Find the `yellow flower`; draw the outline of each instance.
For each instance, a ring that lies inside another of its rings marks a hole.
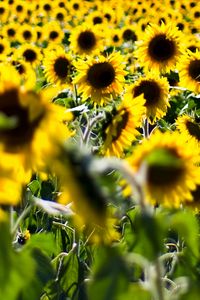
[[[163,133],[157,132],[150,136],[150,139],[144,140],[142,144],[136,147],[133,155],[129,159],[130,166],[143,177],[143,186],[145,197],[145,202],[154,204],[157,203],[170,207],[178,207],[186,201],[192,201],[192,196],[191,192],[195,189],[196,185],[200,183],[199,168],[197,165],[198,157],[198,149],[192,141],[186,142],[186,138],[177,132],[167,132]]]
[[[32,91],[27,91],[23,88],[19,86],[20,82],[20,77],[15,69],[10,66],[1,66],[0,75],[0,112],[8,121],[9,126],[0,128],[0,149],[7,153],[8,159],[12,160],[15,157],[18,161],[18,165],[22,165],[25,171],[34,170],[45,165],[45,156],[54,152],[53,141],[63,141],[70,136],[69,131],[64,123],[65,120],[68,120],[68,114],[65,117],[64,108],[58,106],[50,103],[50,99],[51,92],[47,89],[42,90],[39,94]]]
[[[18,61],[18,59],[22,59],[26,62],[30,64],[34,67],[36,67],[40,62],[42,58],[42,56],[40,50],[37,46],[30,44],[27,43],[27,44],[22,45],[15,51],[14,56]]]
[[[78,72],[78,74],[75,78],[73,82],[78,85],[78,90],[82,95],[82,100],[85,101],[90,97],[91,99],[90,101],[96,106],[102,106],[112,101],[113,98],[122,93],[123,89],[124,77],[126,73],[123,68],[122,64],[123,60],[122,56],[117,52],[113,53],[106,57],[102,56],[95,58],[89,58],[85,61],[81,60],[74,64]]]
[[[118,107],[113,110],[113,116],[109,119],[104,126],[103,130],[105,133],[105,140],[103,144],[101,152],[107,156],[113,156],[122,157],[124,150],[131,146],[132,143],[136,138],[140,134],[136,128],[138,128],[142,125],[142,121],[146,110],[144,106],[145,101],[142,95],[133,99],[129,93],[129,96],[122,100],[122,103],[118,105]]]
[[[59,23],[55,21],[53,21],[48,23],[44,26],[43,27],[43,38],[46,42],[50,43],[54,43],[58,44],[61,43],[64,37],[64,33]]]
[[[180,81],[180,86],[184,87],[196,93],[200,93],[200,52],[198,51],[194,53],[188,50],[188,51],[182,58],[178,66]]]
[[[72,75],[74,67],[73,68],[72,60],[73,60],[72,56],[68,53],[66,53],[64,49],[60,48],[57,48],[54,50],[45,51],[44,64],[44,72],[48,82],[58,85],[62,87],[72,87]]]
[[[200,147],[200,124],[194,120],[196,119],[192,117],[187,115],[182,115],[184,116],[179,116],[176,122],[177,129],[179,130],[181,134],[185,135],[186,140],[193,140],[193,141],[196,145],[196,147]]]
[[[98,237],[98,241],[106,241],[115,235],[112,234],[113,229],[111,222],[111,214],[107,207],[107,198],[104,193],[102,188],[99,185],[95,176],[91,174],[90,167],[91,157],[87,154],[82,154],[76,149],[70,147],[66,148],[61,145],[60,150],[55,157],[52,167],[53,172],[59,176],[61,185],[60,189],[61,193],[58,202],[65,205],[71,203],[72,205],[72,209],[75,213],[74,218],[74,223],[78,230],[83,230],[83,228],[87,228],[90,232],[93,232],[97,242],[97,235]]]
[[[19,26],[17,33],[18,41],[23,44],[24,43],[32,43],[36,42],[37,38],[37,34],[34,27],[32,25],[28,24],[24,24],[21,26]]]
[[[161,26],[154,24],[148,25],[145,31],[144,37],[143,41],[138,42],[138,48],[136,51],[136,55],[140,64],[146,69],[144,70],[150,70],[159,72],[168,72],[174,69],[179,58],[180,58],[181,52],[180,40],[181,36],[177,28],[173,28],[171,24],[164,25],[166,24],[162,23]]]
[[[92,55],[100,53],[103,49],[103,44],[101,35],[99,31],[94,27],[85,24],[81,24],[81,25],[76,27],[75,30],[72,31],[69,39],[70,43],[70,47],[71,51],[80,55],[88,55],[92,54]]]
[[[127,94],[131,93],[132,97],[136,97],[142,94],[144,95],[146,110],[146,115],[150,123],[154,123],[157,120],[163,117],[166,113],[169,106],[169,85],[167,79],[156,74],[152,72],[151,73],[147,73],[147,75],[136,80],[135,83],[130,86],[128,90]]]

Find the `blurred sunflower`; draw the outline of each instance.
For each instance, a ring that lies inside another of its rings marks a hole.
[[[181,134],[185,135],[187,141],[192,139],[195,142],[196,146],[196,147],[200,147],[200,124],[194,119],[196,118],[186,115],[182,115],[184,116],[179,116],[176,122],[177,129],[179,130]]]
[[[30,44],[27,43],[27,44],[22,45],[18,48],[14,54],[15,57],[18,61],[18,59],[22,59],[26,62],[32,65],[32,67],[36,67],[40,62],[42,58],[42,56],[40,50],[37,46]]]
[[[28,24],[24,24],[22,25],[18,28],[17,35],[17,39],[20,43],[24,44],[22,43],[32,43],[36,42],[37,38],[37,34],[34,27],[32,25]]]
[[[66,54],[64,49],[60,48],[56,48],[58,49],[47,51],[49,52],[45,52],[44,65],[44,70],[45,76],[50,83],[59,85],[63,87],[72,87],[72,83],[73,65],[72,63],[73,59],[71,55],[70,54]]]
[[[85,24],[81,24],[81,25],[76,27],[76,29],[72,31],[69,39],[70,43],[70,49],[75,53],[82,55],[88,55],[93,54],[91,55],[97,54],[103,50],[103,46],[102,37],[99,31],[94,27],[89,26]]]
[[[169,85],[167,79],[158,75],[154,73],[146,73],[148,74],[144,77],[140,77],[135,83],[130,86],[128,91],[127,94],[131,93],[133,97],[136,97],[142,94],[144,95],[146,111],[146,115],[150,123],[154,123],[157,120],[163,117],[166,113],[169,106]]]
[[[130,42],[134,43],[138,40],[137,31],[137,27],[134,25],[126,25],[121,28],[121,35],[124,42]]]
[[[200,93],[200,52],[198,51],[194,53],[190,52],[192,51],[187,51],[187,52],[182,58],[178,66],[180,81],[180,86],[184,87],[196,93]]]
[[[119,52],[110,54],[108,57],[101,56],[93,58],[87,58],[87,60],[80,60],[74,64],[78,72],[78,74],[75,78],[73,82],[78,85],[78,90],[82,95],[82,100],[85,101],[91,96],[91,102],[96,106],[102,106],[112,101],[112,98],[122,93],[123,89],[124,77],[126,73],[123,68],[123,58]]]
[[[55,21],[53,21],[48,23],[43,26],[43,37],[46,42],[50,43],[54,43],[58,44],[61,43],[64,37],[64,33],[62,29],[61,28],[59,23]]]
[[[142,95],[139,96],[133,99],[130,93],[128,98],[123,99],[121,104],[120,104],[112,111],[112,115],[107,121],[104,126],[103,131],[105,136],[105,140],[101,149],[101,153],[106,156],[113,156],[122,157],[124,150],[131,146],[132,143],[140,134],[136,128],[139,128],[142,124],[143,118],[145,114],[146,110],[144,106],[145,101]]]
[[[17,37],[18,27],[19,29],[19,24],[16,22],[9,22],[9,23],[4,25],[2,28],[2,33],[4,37],[8,39],[8,40],[12,42],[12,41],[16,41]]]
[[[172,27],[170,23],[166,25],[162,22],[161,26],[154,24],[148,25],[145,31],[144,40],[138,43],[138,49],[136,49],[136,55],[140,64],[147,70],[150,70],[159,72],[167,72],[174,69],[177,62],[181,55],[181,51],[180,40],[181,36],[177,28]]]
[[[45,89],[38,93],[27,91],[20,87],[20,76],[13,66],[2,65],[0,71],[0,113],[9,120],[9,127],[5,127],[0,128],[0,150],[4,151],[10,157],[9,159],[17,158],[18,162],[25,170],[35,169],[44,164],[44,156],[48,154],[49,156],[54,150],[52,144],[53,140],[58,141],[56,140],[62,141],[70,135],[69,131],[64,123],[65,120],[69,120],[69,115],[65,115],[62,107],[50,103],[50,98],[54,92],[54,90]]]
[[[75,222],[74,223],[79,231],[83,228],[89,231],[90,233],[95,230],[94,235],[96,241],[106,242],[113,239],[113,237],[118,237],[113,227],[114,223],[111,218],[107,203],[107,198],[103,190],[99,184],[96,177],[92,173],[90,169],[92,158],[90,154],[82,153],[76,149],[69,147],[65,147],[61,146],[55,158],[52,166],[54,172],[60,177],[60,188],[61,194],[58,200],[58,202],[64,205],[71,203],[72,205],[72,209],[75,213],[74,218]]]
[[[196,185],[200,183],[200,170],[197,165],[198,157],[198,153],[197,149],[192,141],[186,143],[185,137],[177,132],[168,132],[162,133],[157,131],[156,133],[152,134],[148,140],[144,140],[142,144],[136,147],[133,155],[129,159],[130,166],[143,177],[143,185],[145,196],[145,201],[154,204],[158,203],[170,207],[179,207],[182,202],[188,201],[192,201],[192,196],[191,192],[195,189]]]

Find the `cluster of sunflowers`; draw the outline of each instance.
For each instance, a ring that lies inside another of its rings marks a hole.
[[[19,204],[26,187],[35,176],[46,178],[51,175],[59,177],[58,201],[64,205],[73,202],[75,212],[83,218],[83,223],[111,226],[112,218],[107,218],[107,204],[101,188],[93,178],[88,162],[95,156],[107,164],[111,162],[108,157],[115,157],[128,166],[129,172],[136,182],[136,186],[142,185],[142,205],[161,205],[178,208],[183,205],[198,207],[199,203],[200,177],[199,160],[200,127],[195,109],[189,114],[180,114],[165,128],[160,125],[167,117],[172,109],[171,104],[184,100],[186,106],[187,97],[197,98],[200,91],[200,34],[199,30],[200,18],[200,4],[197,0],[129,1],[75,1],[44,1],[5,0],[0,2],[0,145],[1,156],[0,169],[0,204],[3,206]],[[128,182],[120,179],[119,188],[124,198],[131,197],[137,202]],[[88,147],[88,154],[79,157],[76,152],[84,145]],[[67,149],[69,143],[72,150]]]

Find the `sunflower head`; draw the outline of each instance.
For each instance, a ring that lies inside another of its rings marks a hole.
[[[129,159],[130,163],[135,170],[143,175],[143,186],[145,194],[145,200],[154,204],[159,203],[171,207],[179,207],[180,203],[192,200],[191,192],[199,182],[199,169],[196,164],[198,160],[198,151],[193,142],[187,143],[185,137],[176,132],[167,132],[163,133],[157,132],[152,134],[149,140],[145,140],[142,145],[140,145],[136,148],[132,158]]]
[[[188,140],[193,140],[198,148],[200,145],[200,126],[199,122],[196,121],[195,118],[187,115],[182,115],[184,116],[179,116],[176,122],[177,128],[186,138]]]
[[[133,97],[136,97],[142,94],[144,95],[146,110],[147,118],[149,119],[150,123],[154,123],[157,119],[159,119],[165,115],[169,106],[169,101],[168,97],[169,93],[169,85],[166,78],[162,77],[159,76],[153,73],[146,73],[148,74],[144,77],[139,78],[134,84],[129,87],[129,89],[128,93],[131,93]]]
[[[178,66],[179,71],[180,83],[181,86],[186,87],[190,90],[196,93],[200,93],[200,54],[199,50],[194,53],[188,50],[186,54],[183,56],[181,61]]]
[[[129,98],[127,95],[117,107],[113,109],[112,114],[105,122],[103,129],[104,134],[105,132],[103,147],[102,145],[101,153],[106,156],[113,156],[122,157],[125,150],[130,147],[133,142],[140,133],[138,132],[137,128],[141,127],[144,116],[146,110],[144,106],[145,101],[142,95],[133,99],[129,93]]]
[[[63,48],[59,49],[59,48],[54,51],[55,50],[50,50],[46,52],[45,51],[44,68],[44,72],[47,79],[50,83],[62,86],[72,87],[72,77],[74,69],[72,62],[72,57],[70,54],[66,54]]]
[[[123,89],[122,83],[124,82],[124,77],[126,73],[123,69],[122,62],[122,56],[118,53],[113,53],[107,57],[101,56],[94,58],[89,58],[85,61],[81,60],[74,65],[79,73],[74,79],[74,83],[78,85],[78,89],[82,96],[83,101],[88,99],[90,97],[95,106],[98,105],[102,106],[106,104],[112,100],[113,96],[117,95],[121,93]]]
[[[179,58],[181,53],[180,38],[180,34],[177,28],[173,28],[169,25],[163,23],[159,26],[154,24],[148,25],[145,31],[144,40],[138,44],[138,48],[136,52],[136,55],[140,63],[145,69],[150,70],[150,69],[159,72],[167,72],[174,69],[177,62]]]
[[[70,47],[72,51],[76,53],[81,55],[85,55],[96,54],[103,50],[103,44],[101,35],[100,31],[95,28],[88,25],[82,24],[81,26],[77,26],[76,30],[72,31],[69,41],[70,41]]]

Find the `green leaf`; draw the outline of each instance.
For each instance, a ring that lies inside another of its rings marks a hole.
[[[28,185],[28,186],[31,191],[33,195],[37,195],[39,191],[41,188],[41,184],[38,180],[35,180],[31,181]]]
[[[168,226],[177,231],[179,235],[179,238],[183,238],[186,244],[186,245],[189,249],[190,253],[197,257],[198,257],[199,253],[198,234],[198,223],[196,218],[193,212],[184,210],[186,211],[179,211],[172,215],[170,219],[168,221]]]
[[[147,291],[148,290],[143,289],[141,285],[137,283],[133,283],[135,284],[130,284],[128,290],[122,294],[117,297],[116,300],[131,300],[135,299],[147,300],[151,300],[152,298],[151,294]]]
[[[93,275],[91,280],[88,285],[88,296],[89,300],[116,300],[117,294],[125,292],[128,285],[129,277],[130,275],[125,261],[122,256],[117,249],[113,248],[102,248],[97,251],[95,264],[93,268]]]

